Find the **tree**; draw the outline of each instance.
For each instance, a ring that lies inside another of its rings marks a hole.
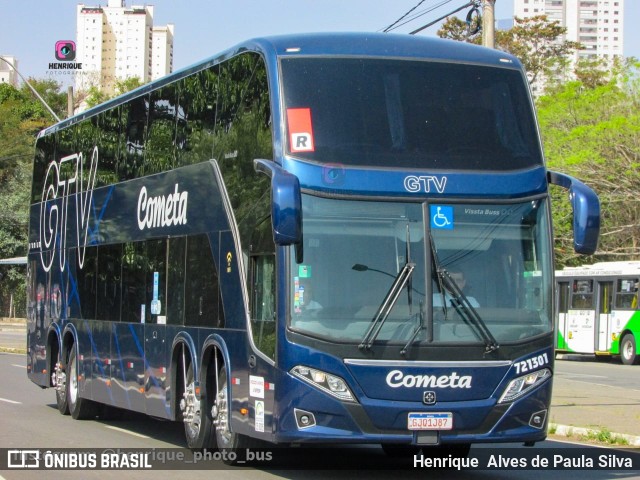
[[[81,92],[79,96],[89,108],[96,106],[114,97],[128,92],[143,85],[143,82],[137,77],[130,77],[125,79],[117,80],[114,87],[115,95],[110,95],[97,86],[93,85],[85,92]]]
[[[0,84],[0,204],[4,206],[0,213],[0,258],[23,256],[27,253],[29,208],[31,187],[31,174],[35,137],[38,132],[54,122],[50,113],[34,95],[26,85],[19,89],[7,84]],[[3,276],[0,286],[0,297],[4,305],[12,293],[15,302],[18,306],[24,305],[25,294],[24,267],[4,267],[1,272]],[[60,86],[55,81],[29,79],[30,83],[56,113],[62,116],[66,106],[66,95],[59,92]]]
[[[497,49],[510,53],[519,58],[528,73],[530,84],[534,84],[543,75],[549,77],[566,70],[568,64],[567,57],[580,47],[580,44],[572,41],[561,40],[567,29],[561,26],[558,21],[549,21],[546,15],[542,15],[523,19],[516,17],[514,27],[508,30],[496,30],[495,41]],[[449,17],[437,33],[440,37],[477,44],[481,44],[481,32],[469,36],[467,23],[456,17]]]
[[[637,78],[640,64],[630,64],[625,68],[610,72],[611,80],[602,85],[589,85],[579,81],[570,82],[538,100],[538,115],[549,167],[576,176],[595,189],[601,200],[602,223],[600,244],[596,256],[599,260],[640,259],[640,155],[640,90]],[[574,264],[578,261],[571,247],[572,237],[569,209],[565,199],[554,193],[554,214],[556,254],[559,265]]]
[[[482,40],[482,35],[479,27],[481,23],[481,17],[477,16],[472,20],[471,26],[459,18],[451,15],[442,25],[440,29],[436,33],[438,37],[452,40],[468,42],[473,44],[480,45]]]
[[[515,17],[515,26],[508,30],[500,30],[496,32],[496,46],[501,50],[512,54],[520,59],[530,78],[530,83],[534,84],[542,75],[550,76],[559,70],[561,71],[567,67],[567,58],[582,46],[579,43],[560,39],[568,30],[557,21],[549,21],[547,15],[541,15],[524,19]]]

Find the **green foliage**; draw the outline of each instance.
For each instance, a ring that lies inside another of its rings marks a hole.
[[[566,28],[561,26],[558,21],[550,21],[547,16],[542,15],[524,19],[516,17],[514,27],[508,30],[498,30],[495,34],[495,43],[497,49],[510,53],[519,58],[528,73],[530,83],[534,84],[541,75],[552,76],[565,71],[568,63],[563,58],[580,47],[579,43],[568,41],[559,41],[566,32]],[[469,36],[467,23],[456,17],[449,17],[436,34],[440,37],[481,45],[481,32]],[[581,71],[586,77],[587,73],[586,64]]]
[[[616,66],[596,82],[584,83],[580,81],[570,82],[554,88],[551,93],[540,98],[537,103],[539,120],[549,168],[576,176],[593,188],[600,196],[602,219],[600,245],[596,256],[598,261],[615,260],[628,260],[640,258],[640,200],[637,195],[640,190],[640,116],[638,109],[640,94],[637,80],[638,64],[629,63],[624,67]],[[553,191],[556,256],[559,266],[586,263],[590,260],[573,254],[570,207],[564,193]],[[604,84],[605,77],[611,78]]]

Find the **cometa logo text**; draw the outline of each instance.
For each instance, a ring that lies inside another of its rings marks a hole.
[[[461,376],[454,372],[449,375],[435,376],[437,375],[405,375],[401,370],[391,370],[386,378],[386,382],[390,387],[395,388],[403,387],[410,388],[471,388],[472,376]]]
[[[149,197],[146,186],[143,186],[140,191],[138,201],[137,216],[139,229],[165,227],[176,225],[183,225],[187,224],[187,213],[188,191],[179,192],[179,185],[175,184],[174,194]]]

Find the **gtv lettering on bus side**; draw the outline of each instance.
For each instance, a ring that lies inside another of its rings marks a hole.
[[[69,199],[75,199],[76,224],[78,255],[79,265],[81,269],[84,261],[90,212],[96,178],[98,159],[98,149],[96,146],[92,151],[89,169],[85,179],[83,156],[81,152],[63,157],[59,162],[53,161],[49,164],[43,185],[42,200],[40,206],[39,229],[40,251],[41,263],[45,272],[49,272],[54,262],[56,254],[59,251],[59,262],[60,270],[64,272],[66,261],[68,215]],[[51,252],[49,256],[44,255],[45,250]]]

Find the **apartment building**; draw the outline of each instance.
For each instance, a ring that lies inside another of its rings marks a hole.
[[[173,69],[173,25],[154,27],[153,22],[154,6],[125,6],[125,0],[108,0],[107,6],[87,6],[81,3],[77,7],[76,61],[82,63],[82,73],[76,76],[76,90],[86,90],[92,86],[98,86],[106,93],[113,94],[116,81],[136,77],[145,83],[170,73]],[[159,43],[154,50],[154,41]],[[156,49],[159,55],[156,60]]]

